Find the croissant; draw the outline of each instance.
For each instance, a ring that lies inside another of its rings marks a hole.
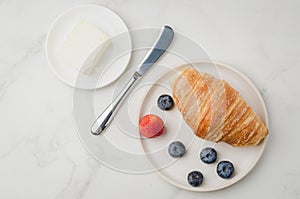
[[[196,70],[192,68],[186,68],[181,73],[171,84],[173,98],[177,108],[181,113],[185,121],[198,137],[213,142],[225,142],[233,146],[239,147],[242,146],[253,146],[259,144],[268,134],[268,130],[263,123],[252,109],[239,94],[236,90],[231,87],[226,81],[218,79],[207,73],[200,73]]]

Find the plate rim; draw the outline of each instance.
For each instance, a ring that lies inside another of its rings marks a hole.
[[[47,61],[52,71],[58,79],[75,89],[93,90],[105,87],[111,84],[121,76],[128,67],[131,57],[131,53],[129,53],[128,59],[126,65],[119,75],[112,81],[102,85],[98,85],[98,84],[93,87],[88,87],[80,86],[76,85],[76,81],[73,83],[67,80],[61,75],[55,69],[53,62],[50,58],[49,53],[49,41],[50,37],[52,34],[53,29],[57,23],[62,17],[76,9],[83,9],[87,7],[95,7],[103,9],[115,15],[122,22],[126,29],[128,33],[130,46],[129,47],[129,51],[132,51],[132,40],[130,32],[128,27],[124,20],[116,13],[112,10],[104,6],[97,4],[83,4],[75,6],[74,6],[67,9],[55,17],[48,30],[47,33],[45,41],[45,52]],[[117,33],[121,34],[126,31],[122,31],[124,32]]]
[[[234,67],[219,61],[213,60],[194,60],[187,63],[178,65],[171,69],[175,69],[182,67],[189,66],[187,65],[203,64],[207,63],[216,65],[216,67],[220,66],[234,72],[244,79],[254,90],[257,94],[262,106],[263,112],[265,116],[265,124],[268,129],[269,129],[269,117],[265,102],[265,101],[262,96],[258,89],[252,81],[246,75],[235,68]],[[178,188],[189,191],[198,192],[210,192],[224,189],[231,186],[235,184],[239,181],[241,180],[252,171],[257,164],[261,157],[265,149],[268,140],[268,136],[264,138],[261,148],[260,152],[259,152],[257,160],[252,164],[251,165],[249,171],[245,173],[238,178],[234,179],[230,184],[226,184],[217,188],[210,188],[203,190],[204,189],[199,189],[199,187],[193,187],[191,186],[188,188],[179,184],[168,178],[160,172],[160,169],[155,169],[154,172],[160,176],[163,179],[170,184]],[[155,168],[155,167],[147,155],[147,158],[152,166]],[[141,141],[142,148],[145,153],[146,153],[143,143]],[[167,73],[162,75],[156,80],[158,80]],[[149,91],[152,87],[150,87],[147,91],[146,96]]]

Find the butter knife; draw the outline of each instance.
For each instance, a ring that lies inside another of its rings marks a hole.
[[[134,85],[148,70],[164,53],[171,43],[173,39],[174,35],[173,29],[169,25],[164,25],[160,34],[156,42],[132,76],[126,85],[122,90],[106,109],[102,112],[92,124],[90,130],[92,134],[97,135],[101,134],[103,132],[113,119],[114,115],[116,112],[118,107]]]

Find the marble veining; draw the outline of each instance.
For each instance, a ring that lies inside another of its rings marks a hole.
[[[99,168],[101,166],[93,159],[88,158],[86,162],[90,162],[89,166],[89,170],[87,174],[84,176],[80,175],[81,169],[81,167],[72,162],[72,171],[70,174],[68,182],[58,194],[55,198],[56,199],[62,199],[68,197],[73,197],[71,198],[78,199],[83,198],[85,193],[89,187],[89,186],[92,182],[95,174]]]
[[[263,86],[261,90],[261,94],[264,96],[268,90],[269,85],[273,83],[272,82],[276,81],[276,79],[280,78],[280,76],[289,71],[289,67],[286,67],[282,68],[278,71],[271,73],[271,76],[265,81]]]

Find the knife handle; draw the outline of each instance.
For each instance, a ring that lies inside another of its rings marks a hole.
[[[133,86],[135,82],[139,79],[140,76],[136,71],[126,85],[112,102],[97,118],[93,123],[90,130],[92,134],[97,135],[101,134],[104,130],[109,124],[112,120],[114,115],[114,113],[123,100],[126,96],[129,91]]]

